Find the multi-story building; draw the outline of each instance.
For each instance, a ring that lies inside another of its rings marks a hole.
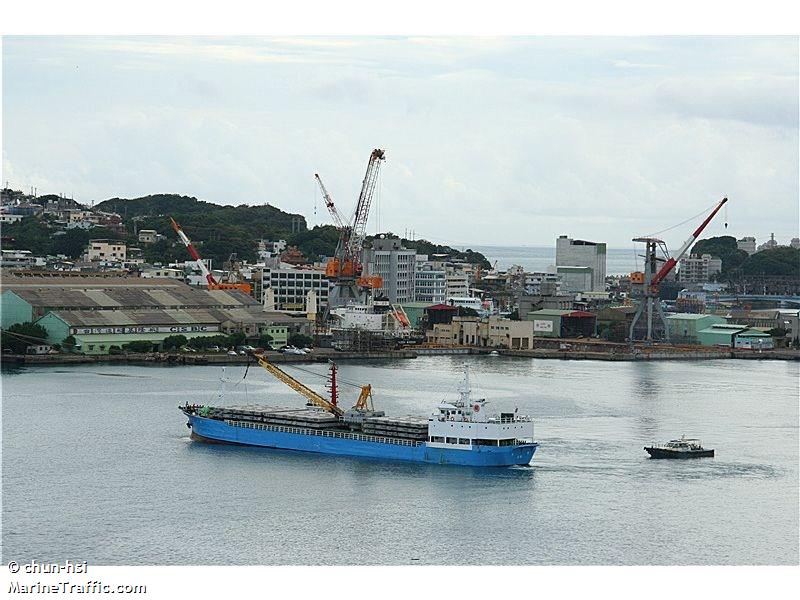
[[[754,254],[756,251],[756,241],[754,237],[743,237],[737,241],[737,248],[746,252],[750,255]]]
[[[722,262],[720,258],[713,257],[709,254],[684,256],[679,262],[678,281],[684,283],[702,283],[710,281],[712,276],[720,272],[722,267]]]
[[[87,252],[88,261],[125,261],[127,256],[126,245],[123,243],[115,241],[110,241],[106,239],[98,239],[94,240],[90,240]]]
[[[316,293],[318,307],[326,307],[330,285],[330,281],[322,270],[284,266],[267,266],[260,270],[262,281],[258,298],[263,304],[265,291],[270,288],[273,290],[276,310],[301,311],[305,310],[305,303],[308,292],[312,290]]]
[[[567,293],[585,292],[594,290],[594,284],[593,279],[594,275],[592,267],[580,266],[556,266],[557,273],[561,278],[561,290]]]
[[[557,294],[561,292],[561,276],[556,273],[542,272],[530,272],[524,274],[524,293],[527,295],[540,295],[542,292],[543,283],[545,288],[551,290]]]
[[[605,243],[601,243],[582,240],[575,240],[564,235],[557,237],[556,250],[556,267],[589,267],[592,271],[592,288],[579,291],[604,291],[605,287],[607,247]]]
[[[383,280],[383,286],[374,290],[376,295],[381,294],[385,295],[391,303],[405,303],[415,301],[416,252],[403,247],[400,239],[381,236],[373,239],[372,248],[365,250],[365,262],[370,264],[370,274],[380,276]]]
[[[0,267],[21,268],[29,268],[37,265],[37,260],[30,250],[4,250],[6,249],[0,251]]]
[[[426,302],[430,304],[439,304],[444,302],[446,297],[446,273],[445,269],[436,266],[427,260],[427,256],[421,255],[416,255],[415,292],[414,294],[416,302]]]
[[[451,267],[447,267],[446,272],[446,286],[445,295],[447,298],[454,297],[469,297],[470,293],[469,288],[469,277],[464,271]]]

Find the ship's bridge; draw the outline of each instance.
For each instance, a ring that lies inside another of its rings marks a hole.
[[[534,433],[532,421],[527,417],[519,416],[515,413],[500,413],[500,415],[488,415],[485,408],[486,399],[472,400],[469,385],[469,372],[466,368],[459,401],[453,402],[442,402],[437,408],[437,412],[429,417],[428,430],[428,445],[432,447],[442,447],[469,450],[476,446],[508,446],[532,442]]]

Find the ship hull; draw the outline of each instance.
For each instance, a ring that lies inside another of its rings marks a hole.
[[[695,451],[676,451],[654,447],[644,447],[645,451],[649,454],[651,459],[684,459],[708,457],[714,457],[714,449]]]
[[[189,425],[192,430],[192,438],[201,441],[235,444],[334,455],[453,465],[484,467],[499,467],[530,464],[537,447],[536,443],[497,447],[489,446],[474,446],[469,450],[429,447],[423,442],[414,444],[390,443],[354,440],[316,434],[298,433],[251,428],[232,425],[221,420],[189,415]]]

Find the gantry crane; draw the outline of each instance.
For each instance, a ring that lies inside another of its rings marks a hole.
[[[374,149],[371,154],[354,213],[352,222],[348,223],[338,210],[317,173],[315,177],[320,187],[328,209],[340,234],[335,254],[326,267],[326,275],[333,281],[333,287],[328,296],[328,310],[352,303],[363,303],[365,292],[383,286],[382,277],[363,273],[362,253],[370,207],[381,164],[385,157],[384,150]]]
[[[716,205],[712,211],[677,251],[674,256],[669,257],[665,242],[655,237],[644,237],[634,238],[633,242],[642,242],[646,244],[644,272],[631,273],[632,295],[640,299],[630,327],[629,337],[631,341],[642,341],[649,343],[656,341],[669,341],[669,334],[667,324],[659,299],[659,286],[696,240],[708,224],[727,201],[726,196]],[[661,249],[667,260],[662,259],[657,256],[657,248]],[[644,314],[645,325],[638,324]],[[663,263],[659,268],[658,263]]]
[[[206,280],[209,290],[238,290],[250,295],[252,289],[250,284],[246,283],[234,283],[218,282],[213,276],[181,227],[171,216],[170,218],[171,226],[184,244],[193,260],[197,263],[198,267]]]

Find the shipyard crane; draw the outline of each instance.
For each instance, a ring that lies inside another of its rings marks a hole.
[[[653,237],[644,237],[634,238],[633,242],[642,242],[646,244],[644,272],[631,273],[632,294],[640,299],[638,306],[631,323],[629,337],[631,341],[637,340],[649,343],[656,341],[669,341],[669,334],[659,297],[659,286],[689,249],[709,223],[727,201],[727,196],[719,202],[705,219],[692,233],[674,255],[669,257],[664,240]],[[663,260],[656,255],[659,247],[667,258]],[[637,327],[644,314],[645,325]],[[658,263],[663,263],[659,268]]]
[[[352,303],[362,303],[363,291],[383,287],[382,277],[364,274],[361,256],[366,235],[366,228],[370,207],[382,162],[385,158],[385,152],[381,149],[374,149],[371,153],[351,223],[346,221],[338,210],[318,174],[315,177],[320,187],[327,207],[339,232],[339,239],[334,257],[330,259],[326,267],[326,275],[333,281],[333,287],[328,296],[328,310]]]
[[[186,247],[191,257],[197,264],[202,274],[206,280],[209,290],[238,290],[250,295],[251,293],[251,285],[247,283],[233,283],[219,282],[214,278],[188,237],[177,222],[170,216],[171,226]]]

